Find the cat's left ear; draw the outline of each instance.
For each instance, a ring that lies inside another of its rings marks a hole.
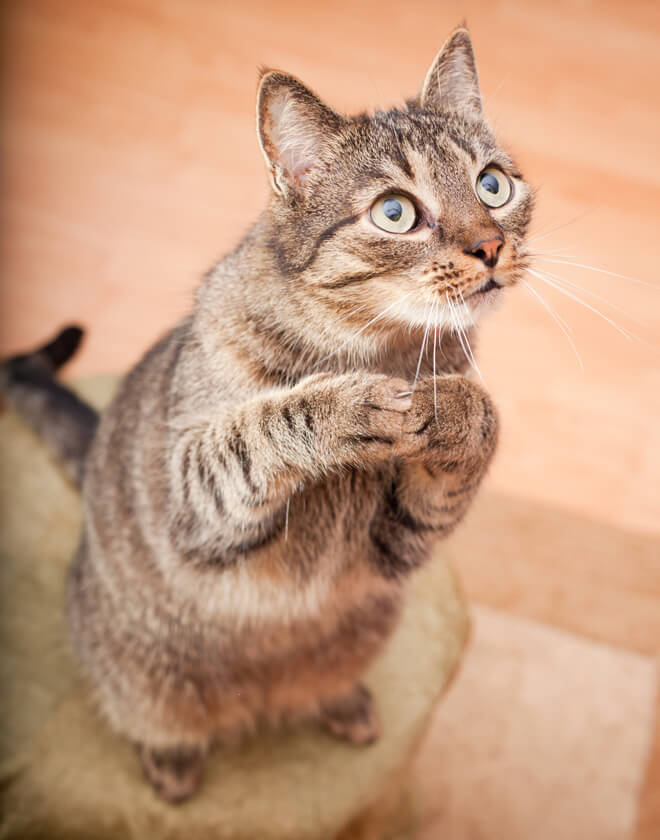
[[[450,36],[438,54],[426,77],[420,97],[420,104],[422,108],[430,110],[466,110],[481,115],[482,111],[482,103],[477,69],[470,36],[465,27],[458,27]]]
[[[293,76],[277,71],[268,71],[261,78],[257,99],[257,128],[260,145],[266,161],[273,189],[278,195],[285,196],[302,191],[305,182],[332,134],[339,129],[343,121],[341,117],[322,103],[318,97]]]

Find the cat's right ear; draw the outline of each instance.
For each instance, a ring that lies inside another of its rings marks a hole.
[[[302,192],[305,182],[316,163],[331,134],[339,129],[343,120],[340,116],[323,104],[319,98],[294,77],[278,71],[265,71],[261,78],[257,98],[257,129],[260,145],[266,161],[272,186],[276,194],[285,197]]]
[[[482,103],[477,69],[471,39],[467,28],[463,25],[456,28],[445,43],[427,74],[420,96],[420,103],[423,108],[431,110],[467,110],[481,116],[482,110]]]

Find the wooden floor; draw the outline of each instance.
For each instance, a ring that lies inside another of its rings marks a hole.
[[[448,701],[442,705],[416,771],[424,797],[424,838],[649,840],[660,836],[660,291],[656,270],[660,223],[660,112],[657,88],[660,69],[660,4],[618,0],[510,0],[502,2],[278,2],[187,0],[8,0],[2,6],[2,44],[1,352],[26,347],[72,319],[89,326],[89,341],[69,374],[123,369],[186,309],[201,272],[239,239],[264,203],[268,188],[254,133],[254,98],[257,65],[279,66],[300,76],[338,109],[349,111],[398,103],[419,88],[428,65],[451,27],[466,17],[473,35],[488,111],[501,138],[509,143],[529,180],[539,186],[536,246],[555,261],[537,265],[585,288],[584,299],[635,335],[631,341],[595,313],[537,281],[532,284],[567,321],[584,369],[559,328],[534,296],[518,287],[483,330],[479,355],[483,375],[502,412],[501,448],[481,500],[452,543],[477,618],[472,651]],[[566,261],[608,269],[613,275],[567,265]]]

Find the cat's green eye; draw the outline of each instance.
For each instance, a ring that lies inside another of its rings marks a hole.
[[[415,206],[411,200],[405,196],[397,194],[392,194],[380,198],[371,206],[370,216],[373,223],[381,229],[391,233],[405,233],[411,230],[417,224],[417,214]]]
[[[509,201],[513,194],[513,185],[507,176],[499,169],[495,167],[488,167],[479,174],[476,183],[476,192],[481,201],[487,206],[493,208],[501,207]]]

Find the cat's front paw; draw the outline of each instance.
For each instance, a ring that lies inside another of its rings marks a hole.
[[[412,398],[409,384],[404,380],[377,374],[360,374],[345,377],[339,390],[336,415],[341,432],[343,445],[353,450],[359,458],[363,456],[391,457],[392,449],[403,433],[405,419],[412,406]]]
[[[475,468],[487,465],[495,450],[498,431],[498,418],[494,404],[485,390],[460,374],[426,379],[418,382],[412,400],[412,405],[406,416],[402,433],[394,448],[394,454],[409,460],[416,460],[437,465],[452,472],[460,467]]]

